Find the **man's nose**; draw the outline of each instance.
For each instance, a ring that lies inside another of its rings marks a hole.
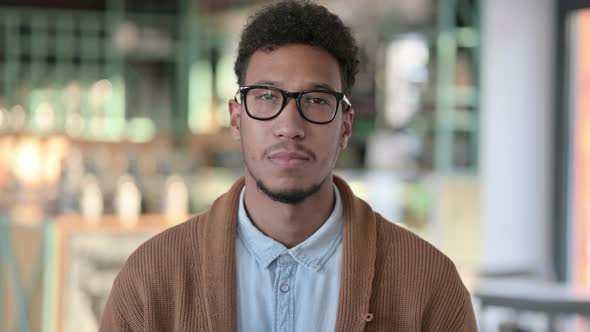
[[[273,128],[275,136],[277,137],[289,139],[303,139],[305,136],[305,129],[306,121],[299,113],[297,107],[296,98],[288,98],[285,107],[277,117],[273,121]]]

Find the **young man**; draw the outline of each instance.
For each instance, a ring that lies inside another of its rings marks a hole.
[[[215,201],[208,211],[151,239],[131,255],[115,282],[102,319],[101,331],[439,331],[452,332],[477,330],[469,295],[450,260],[434,248],[411,233],[384,219],[353,194],[345,182],[332,174],[340,150],[346,147],[351,132],[354,111],[348,98],[357,72],[357,47],[349,29],[334,15],[321,6],[304,1],[288,1],[272,4],[252,17],[242,34],[235,69],[240,87],[235,99],[229,101],[232,135],[241,143],[246,175]]]

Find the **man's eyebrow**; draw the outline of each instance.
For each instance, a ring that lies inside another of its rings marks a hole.
[[[255,81],[253,85],[265,85],[277,87],[280,85],[279,83],[275,81],[264,80]]]
[[[336,91],[333,87],[328,84],[324,83],[315,82],[311,82],[306,90],[312,90],[316,89],[327,90]],[[276,87],[280,87],[281,85],[280,83],[276,81],[264,80],[258,80],[260,81],[256,81],[253,85],[264,85]]]
[[[331,86],[329,84],[323,83],[312,83],[311,85],[313,89],[322,89],[335,91],[335,89]]]

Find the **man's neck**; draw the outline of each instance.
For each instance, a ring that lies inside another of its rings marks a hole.
[[[319,191],[308,197],[302,202],[298,204],[287,204],[274,201],[257,188],[255,181],[251,177],[246,177],[245,193],[244,197],[245,205],[248,215],[252,222],[261,232],[289,248],[293,247],[304,241],[319,229],[329,217],[333,210],[335,199],[333,189],[333,180],[330,178],[322,184]]]

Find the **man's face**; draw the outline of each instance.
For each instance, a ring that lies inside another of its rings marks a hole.
[[[335,119],[327,124],[314,124],[302,118],[298,112],[295,100],[290,98],[285,108],[276,118],[266,121],[255,120],[248,116],[243,105],[230,101],[231,126],[233,137],[241,141],[246,170],[246,183],[256,183],[259,188],[262,186],[273,194],[292,195],[311,194],[332,174],[340,149],[345,148],[350,135],[353,119],[353,109],[343,113],[341,104]],[[271,50],[258,50],[250,58],[245,77],[245,85],[260,85],[273,86],[291,92],[324,89],[342,92],[342,85],[338,61],[330,54],[321,48],[304,45],[286,45]]]

